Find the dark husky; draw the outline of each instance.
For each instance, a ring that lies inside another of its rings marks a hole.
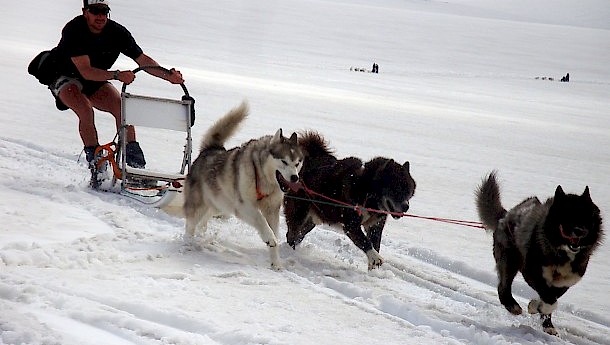
[[[500,302],[512,313],[517,315],[522,313],[522,309],[512,295],[511,288],[514,277],[520,270],[526,282],[539,294],[539,298],[529,301],[528,312],[532,314],[540,313],[544,331],[550,334],[558,334],[551,321],[551,315],[557,306],[557,301],[568,289],[579,281],[585,273],[590,256],[600,244],[603,236],[600,211],[591,198],[587,186],[582,195],[566,194],[559,185],[553,197],[542,204],[537,197],[529,197],[507,212],[500,202],[500,193],[495,172],[492,172],[477,190],[476,200],[479,216],[485,228],[493,232],[494,243],[493,250],[499,279],[498,290]]]
[[[300,174],[301,180],[305,186],[322,195],[352,205],[394,213],[396,219],[409,208],[409,201],[414,193],[416,184],[409,172],[409,161],[399,165],[394,160],[380,157],[375,158],[365,164],[360,159],[353,157],[339,159],[335,157],[322,136],[315,132],[307,132],[299,138],[299,144],[305,155],[305,159]],[[318,224],[326,223],[331,225],[342,224],[343,230],[356,246],[367,254],[369,270],[384,263],[379,253],[382,233],[388,214],[355,210],[353,207],[342,207],[319,202],[329,202],[318,196],[310,195],[304,190],[288,192],[284,200],[284,209],[287,225],[287,241],[293,248]],[[361,225],[366,231],[366,235],[362,232]]]

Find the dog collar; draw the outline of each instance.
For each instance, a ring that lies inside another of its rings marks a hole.
[[[253,164],[254,171],[255,177],[255,181],[256,197],[258,202],[268,196],[268,194],[263,194],[260,189],[259,182],[258,172],[257,168],[255,164]]]

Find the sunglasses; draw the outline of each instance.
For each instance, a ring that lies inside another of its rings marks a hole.
[[[89,13],[93,14],[94,15],[98,15],[102,14],[104,15],[108,15],[110,11],[110,8],[108,7],[102,6],[104,7],[90,7],[87,9]]]

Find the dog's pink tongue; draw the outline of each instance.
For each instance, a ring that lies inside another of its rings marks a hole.
[[[303,188],[303,185],[299,182],[301,181],[295,182],[290,182],[286,181],[286,185],[289,187],[292,192],[296,192]]]

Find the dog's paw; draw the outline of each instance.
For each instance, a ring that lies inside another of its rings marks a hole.
[[[296,250],[296,245],[295,241],[290,239],[287,236],[287,244],[294,250]]]
[[[185,252],[194,251],[203,251],[204,249],[204,243],[197,238],[193,237],[188,239],[184,239],[184,245],[183,247]]]
[[[522,309],[518,304],[515,304],[509,307],[506,307],[506,308],[510,313],[514,315],[518,315],[522,314],[523,310]]]
[[[550,326],[552,327],[543,327],[543,331],[548,334],[551,335],[558,336],[559,334],[557,330],[554,326]]]
[[[528,313],[532,314],[536,314],[540,312],[540,310],[539,309],[542,303],[542,301],[538,299],[531,299],[528,305]]]
[[[268,232],[261,233],[261,237],[266,245],[271,248],[275,248],[278,247],[279,242],[273,231],[269,230]]]
[[[286,239],[288,244],[294,249],[296,249],[296,246],[300,244],[302,241],[304,237],[303,235],[299,235],[297,231],[294,230],[292,231],[289,230],[286,234]]]
[[[284,268],[281,263],[277,262],[279,263],[272,263],[271,265],[271,269],[275,271],[279,272],[284,270]]]
[[[368,269],[371,270],[376,268],[382,265],[384,260],[383,259],[376,250],[372,249],[366,252],[366,254],[368,259]]]
[[[188,234],[184,234],[182,237],[182,240],[186,246],[191,246],[198,243],[198,242],[195,236]]]
[[[271,266],[271,269],[277,271],[281,271],[283,268],[281,264],[281,263],[278,246],[272,247],[270,245],[269,250]]]
[[[543,331],[548,334],[556,336],[560,335],[559,334],[557,330],[554,326],[551,320],[551,316],[550,314],[548,315],[543,315],[541,316],[542,322]]]
[[[499,291],[499,298],[501,303],[510,313],[514,315],[518,315],[522,314],[523,310],[517,302],[510,293],[509,291],[501,290],[503,291]]]
[[[557,303],[551,304],[546,303],[539,299],[533,299],[529,302],[528,307],[528,312],[531,314],[535,314],[540,313],[544,315],[549,315],[554,311],[557,309]]]

